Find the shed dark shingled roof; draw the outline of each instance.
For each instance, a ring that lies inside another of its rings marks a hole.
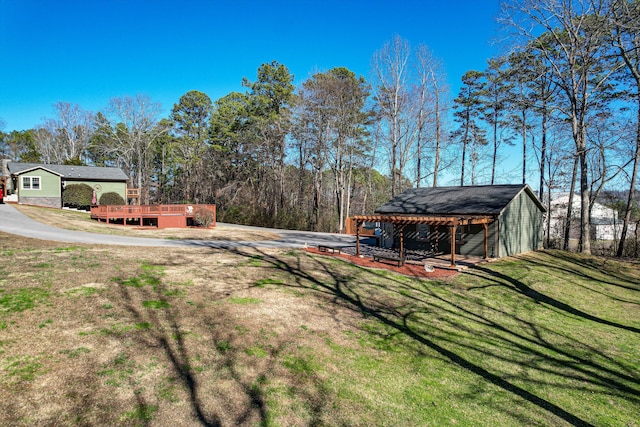
[[[374,213],[381,214],[406,214],[429,215],[499,215],[514,198],[522,191],[526,191],[543,212],[545,209],[528,185],[523,184],[519,185],[467,186],[419,188],[407,190],[378,208]]]
[[[38,168],[43,168],[56,173],[67,179],[75,179],[117,181],[126,181],[128,178],[121,168],[113,167],[74,166],[70,165],[41,164],[35,163],[21,163],[9,162],[7,166],[11,174],[18,174]]]

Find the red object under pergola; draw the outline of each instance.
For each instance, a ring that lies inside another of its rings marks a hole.
[[[365,215],[353,216],[352,219],[355,223],[356,241],[356,256],[360,257],[360,228],[363,223],[368,222],[376,222],[389,223],[398,228],[400,254],[403,254],[404,248],[404,240],[403,231],[405,226],[411,224],[425,224],[438,227],[443,226],[449,227],[451,242],[451,266],[455,268],[455,236],[457,227],[467,225],[483,225],[484,233],[484,258],[488,259],[488,224],[496,220],[493,215],[454,216],[438,215],[439,216],[422,215],[407,215],[397,214],[389,215],[379,214],[377,215]]]

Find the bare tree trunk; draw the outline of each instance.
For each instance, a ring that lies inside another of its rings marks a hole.
[[[588,169],[586,143],[586,131],[583,118],[580,122],[574,121],[574,126],[578,127],[574,129],[579,133],[573,137],[576,142],[576,152],[580,166],[580,181],[581,199],[580,232],[579,251],[585,253],[591,254],[590,221],[590,195],[588,181]],[[584,118],[584,111],[581,116]]]
[[[434,78],[434,91],[435,99],[434,97],[435,109],[436,142],[435,151],[434,165],[433,180],[433,187],[437,187],[438,181],[438,176],[440,164],[441,136],[441,130],[440,105],[440,96],[437,84]]]
[[[542,140],[541,145],[540,171],[539,184],[539,198],[542,202],[544,193],[545,171],[546,156],[547,144],[547,122],[546,99],[543,103],[542,110],[541,136]],[[548,206],[550,206],[550,197],[549,202]]]
[[[376,159],[376,155],[379,141],[380,127],[380,123],[378,122],[374,136],[372,151],[370,162],[368,166],[367,175],[367,190],[365,194],[361,214],[363,215],[367,213],[367,203],[368,197],[373,194],[373,189],[372,176],[375,164]]]
[[[349,218],[350,213],[351,201],[352,178],[353,174],[353,146],[351,146],[349,156],[349,167],[347,171],[346,187],[347,191],[346,196],[346,204],[345,213],[341,225],[340,232],[343,233],[345,232],[345,227],[346,219]]]
[[[550,189],[547,193],[547,210],[548,208],[546,219],[546,225],[547,223],[546,232],[546,248],[550,248],[551,222],[551,193]]]
[[[578,158],[577,155],[574,159],[573,170],[572,170],[570,190],[568,200],[567,212],[565,224],[564,235],[563,250],[567,251],[569,248],[570,234],[572,219],[573,198],[575,189],[575,184],[578,166]]]
[[[637,180],[640,158],[640,86],[637,93],[638,100],[637,126],[635,150],[629,191],[628,192],[623,221],[623,227],[621,233],[617,254],[618,257],[622,257],[624,252],[624,248],[627,232],[628,234],[628,226],[631,220],[631,215],[635,197],[635,188]]]
[[[522,184],[526,184],[526,176],[527,154],[527,121],[526,112],[524,109],[521,111],[522,121],[522,139],[523,155],[522,160],[523,158],[522,180]]]
[[[494,119],[493,128],[493,149],[492,162],[491,181],[491,185],[494,185],[495,181],[495,175],[497,158],[498,146],[497,130],[498,128],[497,119]]]

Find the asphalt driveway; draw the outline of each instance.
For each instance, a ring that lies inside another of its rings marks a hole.
[[[332,245],[348,246],[355,244],[355,236],[327,233],[321,233],[252,227],[229,224],[223,224],[227,226],[270,231],[278,234],[282,237],[276,240],[262,241],[179,240],[144,238],[101,234],[67,230],[46,225],[36,221],[23,214],[9,204],[0,204],[0,230],[7,233],[27,237],[60,242],[133,246],[176,247],[204,247],[225,249],[246,247],[265,248],[301,248],[305,246]]]

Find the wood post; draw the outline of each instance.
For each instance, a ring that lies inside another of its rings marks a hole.
[[[355,221],[356,229],[356,257],[360,258],[360,248],[359,231],[361,223],[357,221]]]
[[[488,224],[484,223],[483,222],[484,236],[484,259],[488,259]]]
[[[456,224],[454,224],[450,226],[451,239],[451,267],[454,268],[456,267],[455,260],[456,243],[455,242],[456,231],[457,227]]]

